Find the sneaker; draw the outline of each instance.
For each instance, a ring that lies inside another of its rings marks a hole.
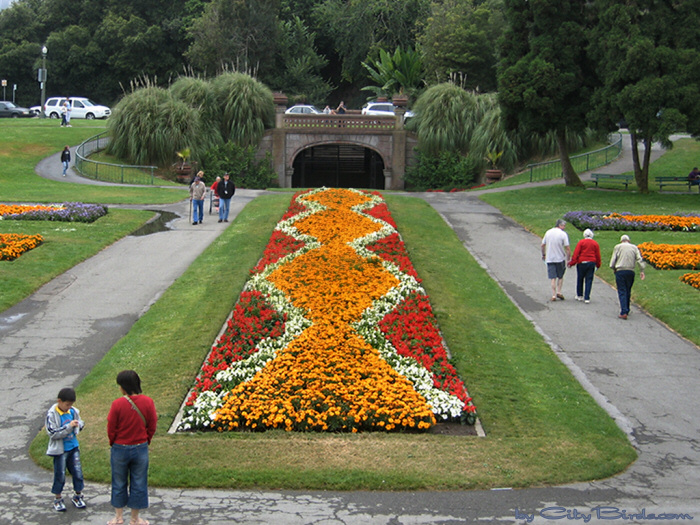
[[[583,299],[583,297],[579,296],[575,296],[575,300],[578,301],[582,301]]]
[[[85,502],[84,502],[82,494],[75,494],[72,498],[72,502],[76,508],[85,508],[86,506]]]
[[[65,503],[64,505],[63,499],[54,499],[53,506],[56,511],[61,512],[65,512],[66,510]]]
[[[584,300],[585,305],[586,304],[589,304],[590,302],[590,300]]]
[[[620,314],[618,317],[621,319],[626,320],[628,317],[628,315],[626,314]]]

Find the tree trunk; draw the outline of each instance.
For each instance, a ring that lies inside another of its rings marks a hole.
[[[568,148],[566,142],[565,132],[562,130],[558,130],[556,136],[558,145],[563,176],[564,176],[566,186],[580,187],[584,187],[584,185],[577,174],[572,165],[569,156]]]
[[[640,192],[645,194],[649,194],[648,185],[648,174],[652,143],[651,139],[647,138],[642,139],[645,147],[643,162],[640,165],[638,142],[638,138],[635,132],[631,132],[630,137],[631,137],[632,155],[634,170],[635,181]]]

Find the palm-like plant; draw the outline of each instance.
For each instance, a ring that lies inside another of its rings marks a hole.
[[[424,83],[422,59],[418,51],[411,49],[404,51],[398,47],[392,55],[381,48],[379,59],[371,64],[363,62],[363,67],[368,71],[370,78],[374,85],[365,86],[361,90],[372,91],[377,98],[383,96],[390,97],[396,93],[414,96]]]

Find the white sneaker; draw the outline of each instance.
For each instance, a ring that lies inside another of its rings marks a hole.
[[[579,296],[575,296],[575,300],[578,301],[582,301],[583,299],[583,297]]]
[[[590,300],[585,300],[584,302],[585,304],[589,304],[590,302]]]

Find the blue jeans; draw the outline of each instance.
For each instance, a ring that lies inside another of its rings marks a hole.
[[[219,220],[228,220],[231,199],[227,199],[219,198]]]
[[[65,485],[66,469],[72,476],[74,492],[81,493],[84,487],[84,482],[79,449],[77,447],[57,456],[53,456],[54,478],[51,492],[55,495],[61,494]]]
[[[193,200],[193,223],[201,222],[203,219],[204,199],[200,200]]]
[[[615,272],[615,276],[621,310],[620,315],[627,315],[630,311],[631,290],[635,279],[635,272],[630,270],[619,270]]]
[[[112,445],[110,458],[112,476],[111,505],[116,508],[123,508],[127,506],[132,509],[143,509],[148,508],[148,491],[147,482],[149,461],[148,444],[144,443],[137,445]]]
[[[69,161],[64,161],[62,162],[63,166],[63,175],[66,175],[66,172],[69,166]]]
[[[576,265],[577,273],[577,291],[576,295],[580,297],[583,296],[585,300],[590,300],[590,294],[596,266],[594,262],[584,262]]]

